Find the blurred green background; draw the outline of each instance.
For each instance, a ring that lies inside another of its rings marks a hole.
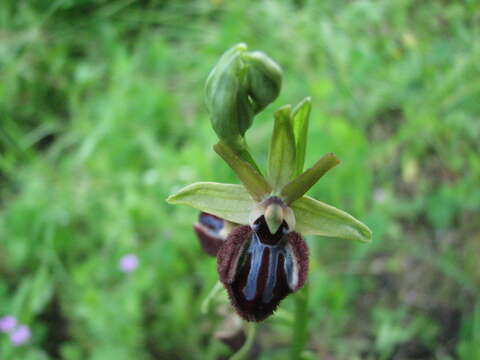
[[[229,354],[229,349],[212,337],[223,318],[213,306],[208,314],[202,314],[199,306],[217,280],[215,260],[203,254],[191,228],[197,217],[196,210],[165,204],[167,195],[194,180],[236,182],[232,173],[211,148],[215,141],[203,101],[203,85],[209,71],[225,49],[243,40],[252,50],[264,50],[284,68],[284,85],[280,98],[257,118],[247,137],[256,158],[265,165],[274,109],[286,103],[296,103],[308,94],[314,100],[306,162],[308,166],[326,152],[335,152],[343,163],[315,185],[310,195],[351,213],[371,227],[375,241],[367,245],[333,239],[308,238],[311,252],[309,358],[330,360],[355,359],[480,359],[480,5],[479,1],[351,0],[242,1],[202,0],[167,1],[99,0],[2,0],[0,8],[0,316],[12,314],[32,330],[32,338],[26,345],[14,348],[6,334],[0,332],[0,359],[102,359],[215,359]],[[289,359],[293,295],[281,304],[281,313],[261,324],[257,339],[257,359]],[[120,271],[118,261],[129,252],[139,256],[139,268],[127,275]]]

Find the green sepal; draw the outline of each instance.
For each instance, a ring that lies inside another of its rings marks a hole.
[[[306,97],[293,109],[291,117],[292,126],[294,134],[295,139],[296,151],[296,158],[295,175],[301,174],[304,168],[305,156],[307,141],[307,136],[309,124],[309,120],[311,109],[311,97]]]
[[[248,192],[254,200],[259,201],[263,200],[267,195],[271,193],[272,189],[271,187],[264,177],[257,172],[252,165],[241,158],[224,142],[221,141],[212,147],[224,160],[236,174],[239,179],[243,184]]]
[[[227,184],[208,182],[198,182],[189,185],[180,190],[176,193],[167,198],[167,202],[171,204],[181,204],[190,206],[204,212],[206,212],[229,221],[240,224],[248,224],[250,212],[255,203],[243,186],[234,184]]]
[[[305,171],[289,183],[282,188],[281,195],[282,197],[287,204],[290,204],[301,197],[327,172],[341,161],[332,153],[328,153],[320,159],[310,168]]]
[[[296,217],[296,224],[295,231],[305,235],[316,235],[339,238],[350,240],[355,240],[363,242],[370,242],[372,238],[372,232],[366,225],[359,221],[349,214],[334,207],[307,196],[304,196],[290,205],[294,212]]]
[[[294,135],[290,119],[291,109],[291,105],[285,105],[275,112],[275,118],[274,127],[268,157],[268,179],[275,192],[280,192],[283,186],[291,180],[295,169],[295,161],[296,155]]]

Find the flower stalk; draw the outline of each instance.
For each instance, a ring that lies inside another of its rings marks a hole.
[[[292,337],[291,354],[290,358],[293,360],[298,360],[302,359],[302,353],[305,347],[306,343],[308,339],[308,323],[309,315],[308,317],[309,295],[309,285],[307,282],[302,289],[296,294],[295,299],[295,311],[294,320],[292,328]]]
[[[256,332],[257,327],[255,323],[249,323],[248,326],[247,333],[247,337],[244,345],[240,348],[241,349],[231,356],[229,360],[244,360],[248,359],[248,356],[253,346],[255,338]]]

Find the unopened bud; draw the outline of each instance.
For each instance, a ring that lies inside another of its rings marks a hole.
[[[254,115],[259,112],[276,99],[280,91],[282,79],[282,72],[280,67],[263,52],[247,52],[247,44],[241,43],[236,45],[224,53],[207,78],[205,92],[206,105],[210,113],[213,128],[219,138],[237,150],[244,146],[243,136],[252,124]]]
[[[244,58],[248,65],[248,92],[254,103],[255,107],[254,106],[255,113],[258,113],[275,100],[279,95],[282,83],[282,71],[279,65],[262,52],[257,51],[244,54]]]
[[[243,137],[245,132],[251,125],[254,116],[253,105],[248,97],[247,90],[247,70],[245,62],[242,58],[242,54],[246,51],[246,45],[241,43],[228,50],[221,58],[208,77],[206,84],[206,102],[211,118],[213,128],[219,138],[226,141],[227,143],[238,142],[239,138]]]

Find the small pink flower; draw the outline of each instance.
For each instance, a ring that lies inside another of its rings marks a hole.
[[[130,254],[123,256],[120,260],[119,266],[121,271],[127,273],[134,271],[138,266],[138,257],[134,254]]]
[[[10,315],[8,315],[0,318],[0,332],[11,332],[15,327],[17,323],[16,318]]]
[[[31,335],[31,333],[29,327],[25,325],[19,325],[10,335],[10,340],[14,346],[20,346],[24,344],[30,339]]]

